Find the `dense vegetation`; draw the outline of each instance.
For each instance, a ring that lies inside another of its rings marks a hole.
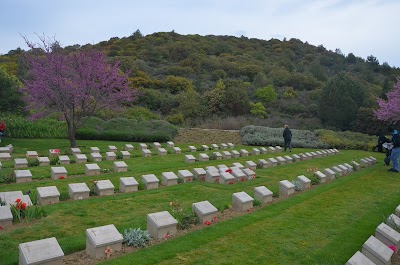
[[[66,52],[82,49],[88,49],[94,46],[105,51],[110,61],[120,61],[122,71],[129,73],[130,87],[140,89],[141,94],[136,104],[162,117],[173,124],[238,129],[245,125],[252,124],[280,127],[285,123],[289,123],[292,127],[306,129],[326,128],[376,133],[377,129],[386,125],[376,121],[373,115],[377,97],[384,97],[386,92],[392,89],[396,76],[400,75],[400,69],[391,67],[385,62],[381,64],[377,58],[371,55],[365,60],[352,54],[345,55],[338,49],[329,52],[321,45],[317,47],[296,39],[282,40],[272,39],[268,41],[243,37],[218,36],[181,35],[174,32],[162,32],[144,36],[137,30],[131,36],[122,38],[112,38],[94,45],[74,45],[63,48]],[[4,69],[0,78],[6,80],[11,87],[17,86],[15,76],[22,80],[27,78],[22,56],[23,50],[18,48],[0,57],[0,64]],[[0,110],[21,109],[21,103],[15,101],[11,107],[7,104],[0,106]],[[15,97],[16,90],[12,89],[4,97]],[[108,113],[104,118],[120,117],[118,113]],[[126,109],[130,109],[133,105],[126,105]],[[41,53],[34,49],[32,52]]]

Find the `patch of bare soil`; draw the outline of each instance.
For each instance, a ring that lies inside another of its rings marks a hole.
[[[187,128],[180,128],[178,135],[172,140],[176,143],[189,143],[206,144],[210,144],[217,143],[215,144],[225,143],[242,144],[240,135],[239,131],[233,130],[223,130],[207,129],[191,128],[185,129]]]

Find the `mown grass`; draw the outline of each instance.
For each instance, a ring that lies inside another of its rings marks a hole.
[[[400,185],[395,176],[388,173],[379,162],[370,168],[361,171],[274,204],[253,213],[211,226],[189,234],[108,262],[112,264],[132,264],[138,262],[145,264],[216,264],[343,264],[362,244],[385,216],[392,212],[399,202],[400,196]],[[234,192],[245,191],[252,196],[254,187],[264,185],[274,192],[278,192],[278,181],[284,179],[292,180],[311,167],[324,168],[368,156],[372,154],[364,151],[341,151],[340,155],[327,157],[266,169],[258,169],[256,180],[232,185],[221,185],[201,182],[197,182],[127,194],[116,193],[114,196],[102,197],[95,196],[83,201],[63,201],[58,204],[45,206],[47,217],[29,224],[17,224],[13,229],[0,232],[0,256],[1,264],[16,264],[18,260],[18,244],[24,242],[55,236],[66,254],[85,249],[85,229],[113,223],[121,232],[126,228],[137,227],[146,228],[146,214],[170,209],[169,201],[178,201],[188,210],[194,202],[208,200],[218,208],[231,203],[231,196]],[[68,183],[81,182],[91,183],[95,180],[110,179],[118,190],[120,176],[134,176],[138,181],[143,173],[153,173],[161,179],[161,172],[200,167],[244,161],[277,156],[279,154],[271,154],[252,157],[187,164],[183,162],[184,153],[159,157],[155,155],[150,158],[135,157],[125,161],[128,165],[129,171],[125,173],[111,173],[88,177],[83,175],[56,181],[49,180],[50,167],[31,167],[34,177],[43,175],[44,179],[29,183],[0,185],[0,191],[23,190],[33,190],[41,186],[56,185],[61,193],[66,192]],[[6,139],[15,146],[15,156],[24,156],[27,149],[45,153],[51,148],[67,149],[68,143],[61,140],[40,140]],[[124,146],[122,142],[88,141],[78,141],[84,151],[88,151],[91,146],[97,146],[104,152],[108,145]],[[67,167],[70,175],[84,174],[84,164],[74,164]],[[112,168],[112,161],[104,161],[98,163],[101,168]],[[5,172],[11,172],[11,164],[3,163]],[[304,152],[304,149],[295,149],[294,153]],[[188,145],[179,145],[184,152]],[[243,148],[237,145],[236,150]],[[380,154],[378,160],[383,160]]]

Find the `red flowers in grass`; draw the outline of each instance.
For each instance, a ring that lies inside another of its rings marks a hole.
[[[20,197],[19,199],[18,197],[15,202],[18,203],[22,202],[21,201]]]
[[[208,226],[212,224],[211,223],[210,221],[206,221],[205,220],[204,225]]]
[[[61,179],[61,180],[66,178],[64,176],[60,176],[59,179]]]
[[[25,202],[22,202],[20,198],[17,198],[15,202],[16,202],[16,209],[25,210],[27,205],[26,204]]]

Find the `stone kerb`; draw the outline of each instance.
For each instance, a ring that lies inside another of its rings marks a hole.
[[[294,185],[290,182],[288,180],[284,180],[279,182],[279,196],[282,197],[287,197],[293,195],[295,191],[295,185]]]
[[[283,165],[287,162],[286,161],[283,157],[279,156],[277,157],[276,158],[276,159],[278,163],[278,165]]]
[[[159,156],[166,156],[167,154],[167,150],[165,148],[161,148],[161,147],[157,149],[157,151]]]
[[[38,157],[38,153],[35,151],[27,151],[26,154],[26,158],[37,158]]]
[[[38,157],[39,166],[50,166],[50,159],[47,157]]]
[[[232,158],[232,154],[228,151],[222,151],[223,160],[224,159],[231,159]]]
[[[209,201],[203,201],[201,202],[193,203],[192,206],[192,211],[195,213],[199,220],[199,223],[204,224],[210,223],[216,220],[216,216],[218,211],[218,209],[212,205]]]
[[[163,212],[159,212],[148,214],[147,217],[147,229],[150,235],[153,239],[157,239],[168,238],[168,237],[177,233],[177,227],[178,221],[167,211],[161,211]]]
[[[233,193],[232,198],[232,206],[233,210],[239,212],[243,212],[251,210],[253,207],[253,203],[254,199],[246,193],[243,191],[241,192]]]
[[[97,259],[101,258],[106,257],[106,249],[108,248],[112,250],[113,252],[122,250],[122,246],[123,238],[121,234],[120,234],[113,224],[109,225],[92,228],[86,230],[86,254],[91,257]]]
[[[326,175],[327,181],[331,181],[335,179],[336,177],[336,173],[332,170],[329,168],[325,168],[323,173]]]
[[[202,168],[194,168],[193,171],[194,178],[195,178],[201,181],[205,181],[206,177],[206,171]]]
[[[118,150],[116,146],[108,146],[108,152],[117,152]]]
[[[324,183],[327,182],[327,176],[323,173],[319,171],[317,171],[313,174],[319,179],[320,183]]]
[[[382,223],[376,228],[375,233],[375,237],[383,243],[388,247],[392,245],[396,247],[396,249],[395,253],[397,253],[400,246],[400,233],[395,230],[384,223]]]
[[[219,183],[220,174],[218,170],[206,170],[206,182],[213,183]]]
[[[215,159],[216,160],[222,160],[223,158],[220,152],[213,152],[213,156]]]
[[[115,161],[117,159],[117,155],[113,152],[106,152],[106,160],[109,161]]]
[[[142,149],[142,157],[151,157],[152,154],[150,150],[146,148],[144,149]]]
[[[37,188],[38,194],[38,204],[42,205],[46,205],[58,203],[59,201],[60,194],[56,186],[48,186],[46,187],[39,187]]]
[[[87,176],[98,175],[100,174],[100,167],[96,164],[85,164],[85,173]]]
[[[138,191],[138,186],[139,184],[134,177],[121,177],[119,183],[119,189],[121,193],[135,192]]]
[[[181,154],[181,148],[177,147],[173,147],[173,153],[176,154]]]
[[[252,170],[256,170],[257,166],[257,164],[255,162],[251,161],[246,161],[245,166],[246,167],[251,169]]]
[[[383,243],[373,236],[370,236],[367,241],[363,244],[362,251],[363,254],[373,262],[376,264],[391,264],[390,260],[394,252]]]
[[[185,155],[185,163],[193,163],[197,160],[196,159],[193,155]]]
[[[255,188],[254,189],[254,198],[260,200],[262,204],[266,204],[272,201],[272,197],[273,193],[269,189],[264,186],[260,186]]]
[[[260,150],[257,148],[253,148],[252,151],[252,155],[255,156],[260,155]]]
[[[16,183],[32,182],[32,175],[30,171],[31,170],[14,170],[14,175],[16,179]]]
[[[14,167],[15,169],[20,168],[24,168],[28,167],[28,162],[26,158],[15,158],[14,161]]]
[[[68,184],[69,197],[74,200],[80,200],[89,198],[90,190],[87,185],[86,183],[70,183],[72,184]]]
[[[269,164],[265,159],[259,159],[257,164],[258,168],[262,169],[264,168],[268,168]]]
[[[173,172],[163,172],[162,175],[162,185],[164,186],[168,186],[177,185],[178,183],[178,176]]]
[[[106,196],[113,195],[114,193],[114,186],[110,180],[100,180],[95,182],[95,193],[99,196]]]
[[[199,161],[202,162],[209,161],[209,156],[208,155],[204,153],[200,153],[199,156]]]
[[[130,159],[131,155],[129,151],[121,151],[122,159]]]
[[[276,167],[278,165],[278,161],[274,158],[268,158],[268,161],[271,167]]]
[[[249,156],[249,152],[245,149],[241,149],[240,151],[240,155],[241,157],[245,157]]]
[[[142,175],[142,180],[147,190],[156,189],[157,189],[159,185],[159,181],[157,177],[153,174],[145,174],[147,175]]]
[[[161,148],[161,144],[158,142],[153,142],[153,145],[155,149],[157,149]]]
[[[167,141],[167,147],[169,148],[173,148],[174,146],[174,142],[170,141]]]
[[[232,158],[239,158],[240,156],[240,152],[239,152],[236,150],[232,150],[231,152]]]
[[[301,176],[297,176],[297,181],[299,181],[301,186],[301,190],[303,190],[301,191],[309,189],[311,186],[311,180],[303,175],[299,175]]]
[[[0,206],[0,227],[4,228],[12,226],[13,215],[12,214],[11,210],[9,206]]]
[[[69,157],[65,155],[66,156],[59,156],[59,160],[60,164],[70,164],[70,159]]]
[[[372,262],[372,261],[359,251],[357,251],[346,263],[345,265],[376,265],[376,264]]]
[[[84,154],[77,154],[73,155],[75,156],[76,163],[79,164],[83,163],[87,163],[87,159],[88,160],[86,155]]]
[[[133,151],[134,149],[133,145],[131,144],[125,144],[124,149],[126,151]]]
[[[191,182],[193,181],[194,175],[188,170],[178,170],[178,177],[183,180],[184,183]]]
[[[128,168],[127,164],[123,161],[117,161],[115,162],[114,163],[114,172],[126,172],[128,171],[127,167]]]
[[[63,263],[64,252],[62,250],[58,242],[55,237],[34,241],[19,244],[19,265],[50,264],[54,264],[58,265]]]
[[[220,176],[219,183],[222,184],[233,184],[237,182],[236,179],[231,173],[227,172],[223,172],[219,174],[221,175]]]

